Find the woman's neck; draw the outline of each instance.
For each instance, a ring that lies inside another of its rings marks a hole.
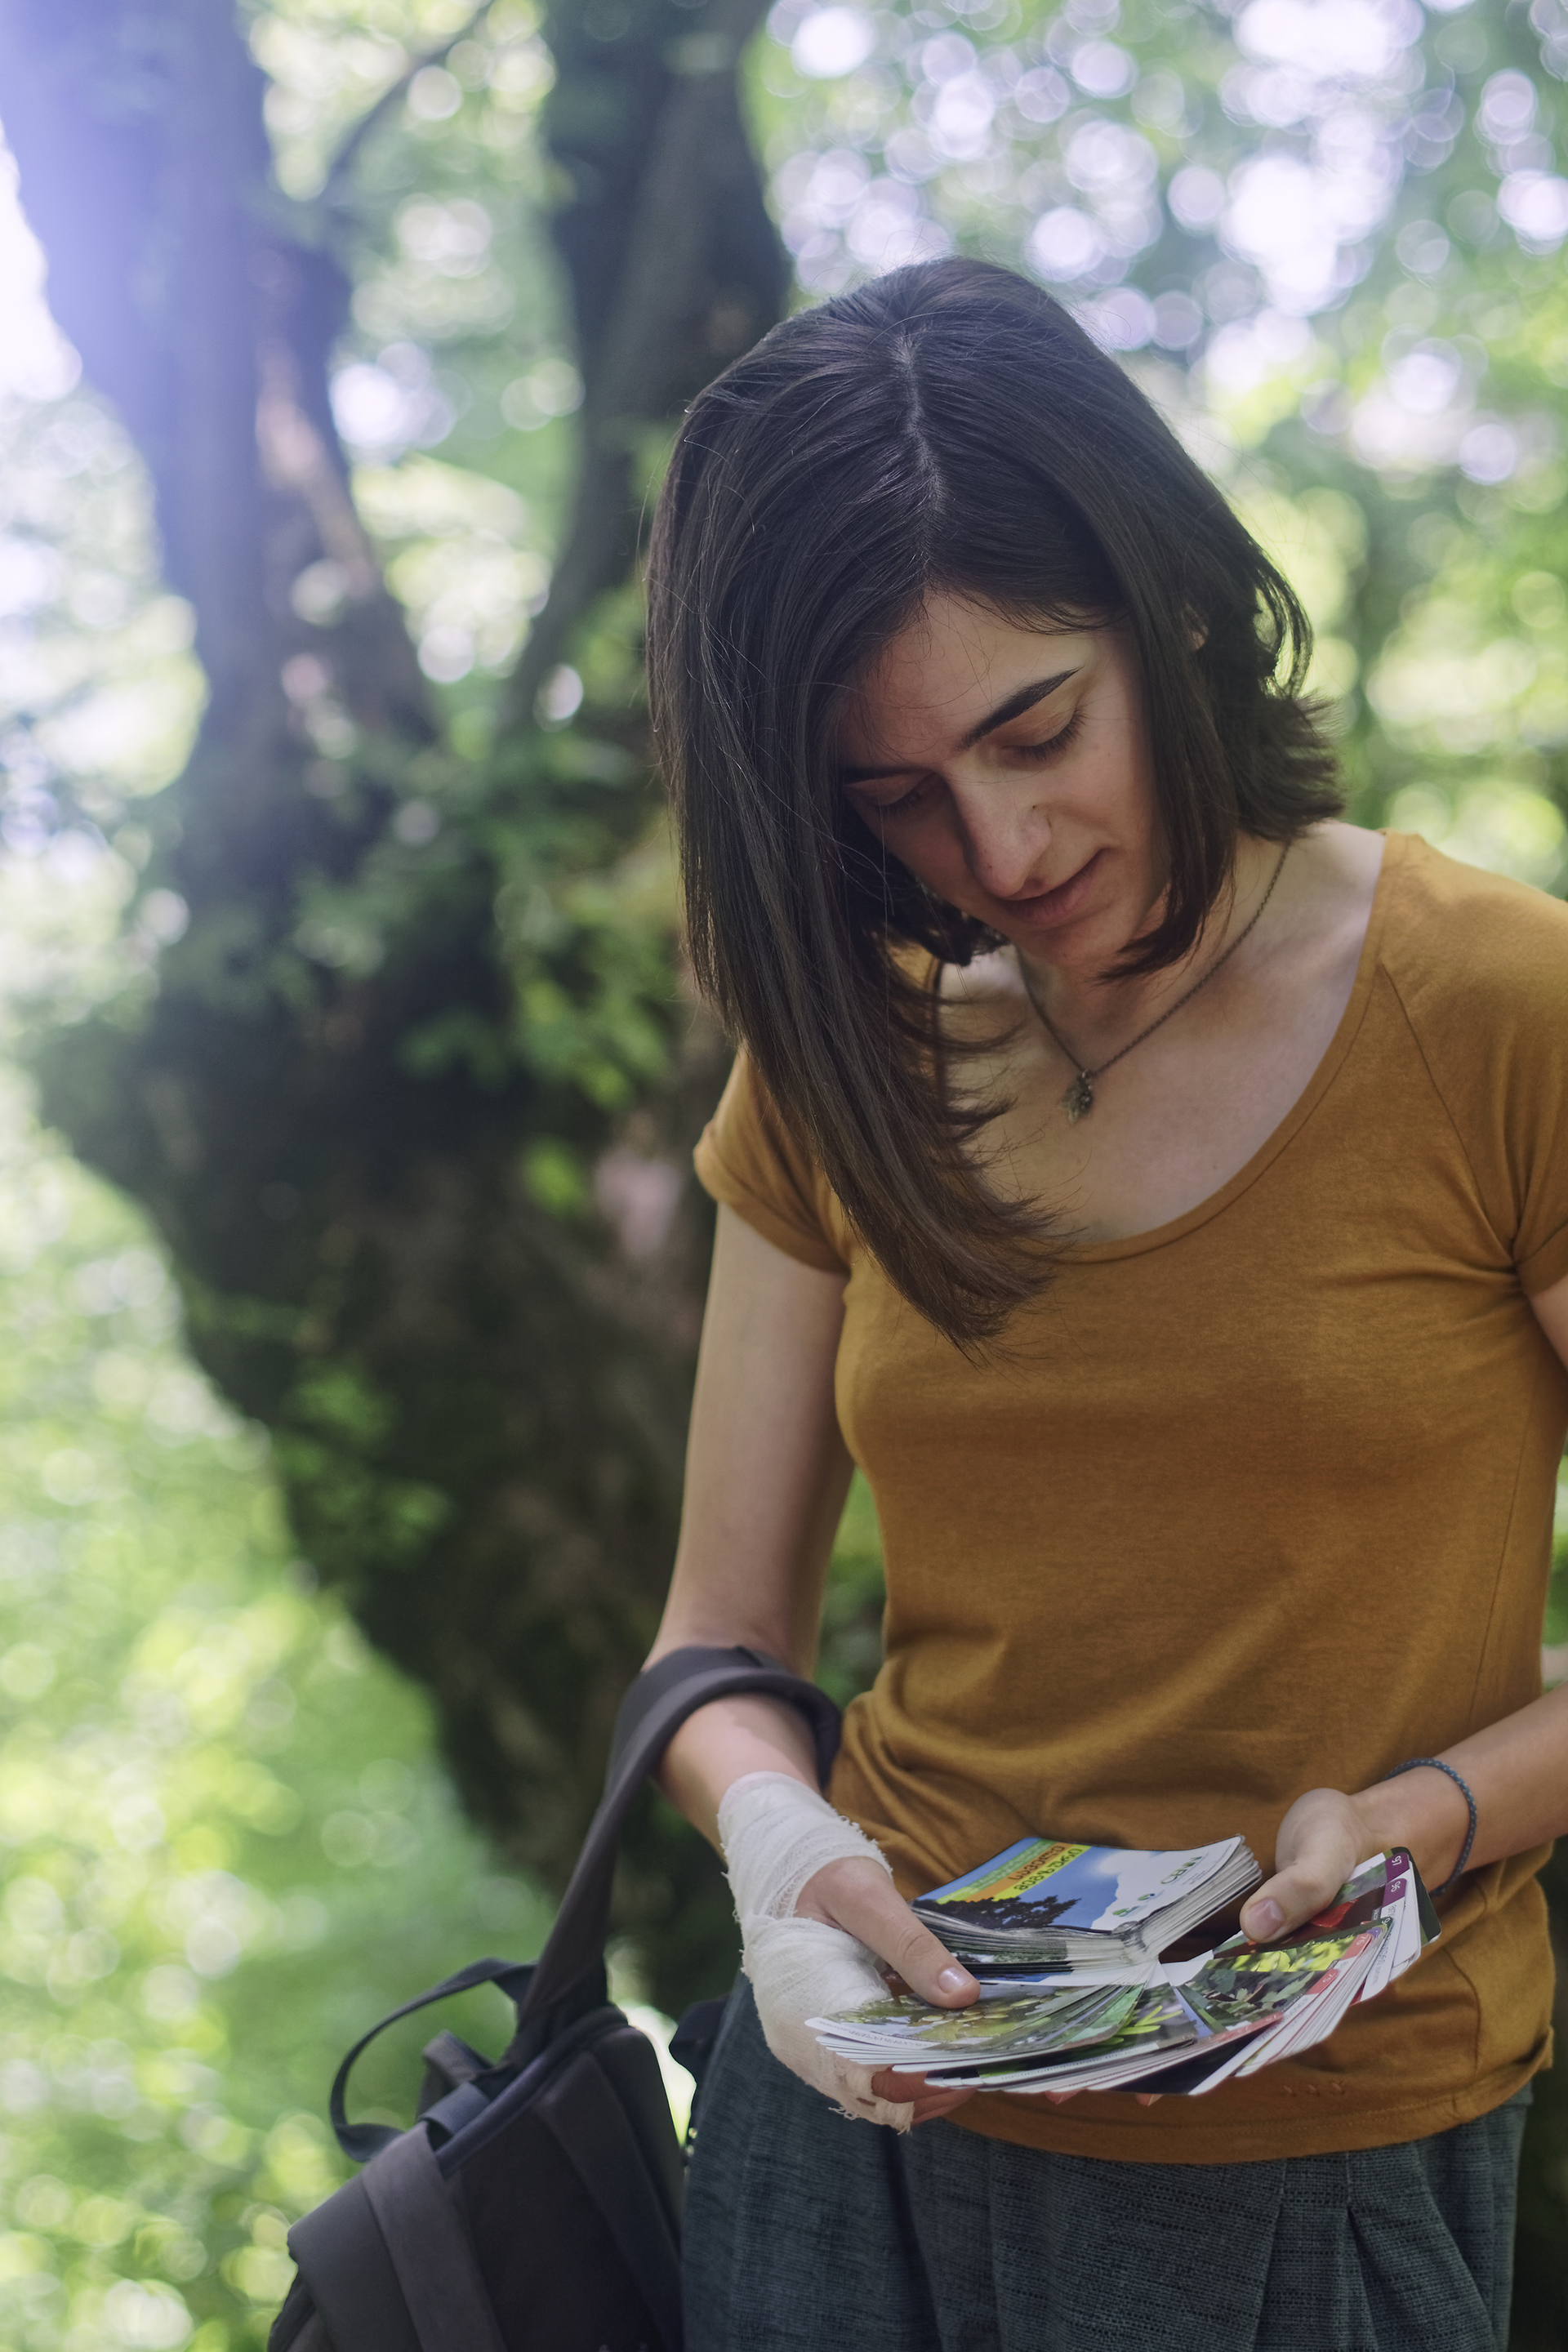
[[[1280,866],[1281,846],[1243,835],[1238,839],[1232,882],[1221,893],[1192,948],[1178,961],[1150,973],[1105,976],[1103,962],[1079,964],[1066,954],[1059,960],[1016,949],[1019,971],[1032,1000],[1088,1066],[1121,1047],[1138,1029],[1156,1020],[1205,979],[1215,968],[1254,920]],[[1270,905],[1278,905],[1289,877],[1280,873]],[[1158,919],[1159,901],[1155,901],[1142,928],[1151,931]],[[1233,967],[1240,964],[1254,943],[1250,939],[1232,958]],[[1233,981],[1242,975],[1233,969],[1225,976]]]

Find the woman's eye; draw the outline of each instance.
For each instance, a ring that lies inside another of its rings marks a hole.
[[[922,780],[896,800],[874,804],[871,813],[876,819],[882,821],[912,814],[923,804],[929,793],[929,780]]]
[[[1021,758],[1035,761],[1046,761],[1064,751],[1076,739],[1081,730],[1082,713],[1079,709],[1054,735],[1037,743],[1016,745],[1012,747]]]

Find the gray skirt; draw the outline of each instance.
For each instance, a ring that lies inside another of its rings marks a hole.
[[[845,2118],[771,2057],[743,1980],[731,2000],[700,2104],[684,2227],[688,2352],[1503,2352],[1507,2345],[1516,2178],[1528,2089],[1487,2116],[1422,2140],[1365,2152],[1206,2167],[1117,2163],[1024,2148],[933,2121],[905,2136]]]

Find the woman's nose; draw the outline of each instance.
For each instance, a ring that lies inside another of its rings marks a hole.
[[[959,807],[968,868],[974,880],[992,897],[1005,899],[1023,897],[1046,887],[1042,869],[1048,853],[1050,834],[1048,819],[1031,795],[1008,806],[1006,796],[993,790],[973,805]]]

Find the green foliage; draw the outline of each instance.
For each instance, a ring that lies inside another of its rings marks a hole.
[[[498,1869],[463,1822],[432,1756],[426,1706],[367,1649],[338,1605],[293,1574],[262,1434],[235,1421],[190,1367],[179,1341],[174,1292],[139,1219],[35,1129],[11,1081],[0,1100],[0,1221],[5,1346],[0,1360],[0,2342],[11,2352],[121,2344],[257,2352],[288,2275],[284,2230],[344,2175],[323,2123],[326,2088],[341,2052],[384,2009],[482,1950],[531,1954],[549,1916],[540,1895]],[[405,2120],[426,2027],[415,2021],[364,2063],[359,2110]],[[322,1416],[353,1433],[375,1420],[378,1401],[337,1381],[317,1398]],[[504,2039],[504,2004],[474,1995],[448,2021],[483,2045]]]
[[[885,1592],[881,1548],[874,1501],[863,1478],[857,1473],[836,1541],[822,1620],[822,1652],[816,1675],[841,1706],[870,1685],[880,1664],[882,1653],[881,1622]]]
[[[1547,1602],[1544,1637],[1546,1643],[1554,1647],[1568,1643],[1568,1472],[1564,1472],[1559,1486],[1556,1526],[1554,1537],[1553,1565]]]
[[[618,11],[544,21],[530,0],[501,0],[470,23],[465,0],[276,0],[247,10],[278,166],[279,233],[348,264],[353,306],[333,362],[354,503],[405,611],[438,718],[383,731],[346,688],[357,626],[352,563],[325,550],[288,583],[306,656],[287,664],[289,738],[277,768],[289,833],[264,888],[248,843],[198,904],[170,886],[237,772],[207,752],[172,792],[201,703],[186,607],[158,586],[142,480],[122,430],[49,354],[5,406],[6,839],[97,908],[70,941],[7,937],[5,982],[63,1041],[53,1100],[73,1135],[123,1138],[113,1087],[127,1039],[181,1003],[212,1023],[204,1051],[221,1076],[236,1040],[306,1039],[320,1091],[228,1108],[227,1193],[179,1270],[193,1341],[252,1410],[265,1402],[302,1538],[420,1673],[433,1648],[402,1602],[460,1564],[477,1655],[501,1657],[494,1741],[454,1739],[471,1805],[554,1821],[556,1864],[597,1763],[612,1687],[644,1635],[655,1577],[625,1575],[585,1650],[517,1586],[521,1528],[555,1579],[596,1594],[639,1530],[655,1568],[668,1496],[641,1458],[600,1442],[624,1364],[563,1386],[571,1310],[540,1276],[592,1257],[607,1168],[667,1189],[712,1070],[686,1087],[670,861],[650,780],[635,583],[588,599],[532,710],[512,708],[505,681],[545,604],[588,441],[573,423],[585,387],[548,222],[581,188],[543,142],[577,159],[605,142]],[[1217,7],[1164,0],[939,0],[867,12],[780,0],[745,68],[776,211],[807,297],[950,244],[1036,268],[1139,375],[1303,590],[1361,817],[1414,827],[1458,855],[1561,888],[1568,838],[1568,603],[1561,579],[1568,299],[1554,221],[1566,49],[1561,0],[1507,9]],[[446,1965],[485,1934],[469,1880],[484,1873],[418,1762],[424,1728],[323,1602],[286,1588],[265,1472],[179,1361],[140,1230],[33,1141],[16,1148],[66,1203],[57,1249],[20,1273],[1,1469],[25,1536],[0,1561],[65,1560],[69,1575],[21,1583],[0,1674],[45,1828],[28,1832],[13,1954],[37,1954],[0,2081],[52,2085],[48,2105],[16,2110],[13,2266],[47,2261],[66,2284],[39,2287],[16,2344],[177,2340],[174,2293],[200,2318],[203,2352],[253,2340],[284,2217],[330,2175],[308,2114],[330,2052],[370,2008]],[[378,1196],[354,1232],[311,1154],[369,1024],[381,1076],[414,1081],[425,1126],[506,1175],[458,1213],[486,1215],[484,1272],[530,1215],[544,1229],[526,1279],[546,1293],[535,1387],[420,1327],[418,1374],[364,1334],[428,1278],[428,1235],[393,1262]],[[722,1959],[722,1900],[653,1806],[628,1876],[628,1921],[694,1989]],[[1568,2107],[1548,2085],[1531,2120],[1522,2242],[1521,2352],[1558,2352]],[[855,1489],[826,1603],[822,1676],[844,1698],[875,1669],[881,1585],[873,1512]],[[595,1269],[631,1324],[686,1331],[692,1286],[642,1288],[629,1256]],[[167,1815],[162,1843],[121,1843],[100,1794],[123,1767]],[[658,477],[668,427],[641,415],[593,426],[636,454],[630,502]],[[492,1476],[487,1445],[509,1465],[499,1510],[472,1542],[452,1496]],[[210,1917],[242,1946],[228,1974],[203,1974],[184,1944],[228,1884]],[[129,1287],[102,1322],[72,1271],[103,1264]],[[277,1682],[304,1701],[285,1747],[254,1696]],[[383,1756],[415,1777],[398,1805],[348,1757]],[[395,1874],[374,1861],[389,1811],[419,1843]],[[1561,1538],[1546,1638],[1568,1643],[1568,1560]],[[175,1160],[189,1138],[178,1090],[163,1091],[157,1133]],[[517,1756],[548,1759],[550,1796],[510,1776]]]

